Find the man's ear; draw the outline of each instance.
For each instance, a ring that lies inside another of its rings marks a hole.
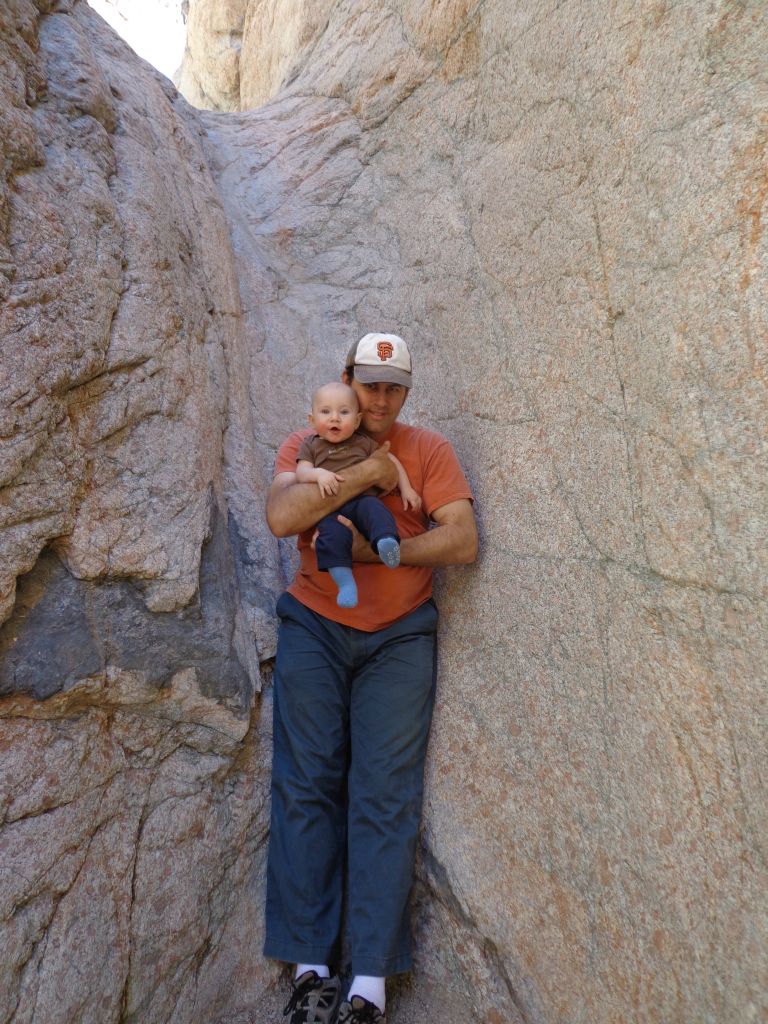
[[[351,386],[351,382],[349,376],[346,369],[343,369],[341,376],[341,381],[348,386]]]
[[[403,404],[405,404],[410,393],[410,388],[406,388],[405,391],[405,396],[403,400]]]

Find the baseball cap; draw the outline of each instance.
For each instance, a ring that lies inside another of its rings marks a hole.
[[[404,340],[397,335],[384,333],[368,333],[353,345],[347,356],[345,367],[354,367],[354,377],[362,383],[371,383],[386,382],[399,384],[408,388],[412,387],[412,365],[410,352]]]

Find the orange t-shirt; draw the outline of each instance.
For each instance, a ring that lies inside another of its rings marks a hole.
[[[402,566],[393,570],[380,563],[354,563],[354,574],[358,586],[359,604],[354,608],[341,608],[336,604],[337,588],[327,572],[319,572],[311,542],[314,530],[310,529],[298,536],[300,566],[288,592],[307,607],[331,620],[368,632],[384,628],[411,612],[432,595],[432,567]],[[380,498],[394,515],[402,539],[427,532],[432,512],[455,500],[473,497],[449,440],[433,431],[395,423],[388,437],[391,453],[401,461],[412,485],[422,499],[422,509],[403,511],[399,489]],[[297,452],[303,440],[314,432],[307,430],[293,432],[281,446],[276,457],[275,474],[295,471]]]

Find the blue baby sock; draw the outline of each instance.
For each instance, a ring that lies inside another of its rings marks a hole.
[[[357,588],[351,568],[344,566],[332,567],[327,570],[339,589],[337,599],[337,603],[340,607],[351,608],[356,606],[358,602]]]
[[[390,568],[396,568],[400,562],[400,544],[394,536],[385,536],[378,541],[377,546],[377,553],[384,564]]]

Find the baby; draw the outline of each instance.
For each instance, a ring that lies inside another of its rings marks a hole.
[[[362,416],[354,389],[340,382],[332,382],[319,387],[312,396],[312,410],[308,418],[316,433],[304,440],[297,453],[296,479],[300,482],[316,482],[324,498],[338,493],[339,482],[344,480],[342,470],[367,458],[380,446],[368,436],[357,432]],[[371,491],[354,498],[317,523],[318,534],[315,545],[318,569],[328,571],[338,588],[337,604],[342,607],[355,607],[357,603],[357,589],[352,570],[352,532],[337,520],[338,514],[347,517],[367,539],[383,563],[393,569],[400,563],[400,538],[393,514]],[[422,500],[413,488],[401,463],[390,453],[389,458],[396,464],[403,509],[419,510]]]

